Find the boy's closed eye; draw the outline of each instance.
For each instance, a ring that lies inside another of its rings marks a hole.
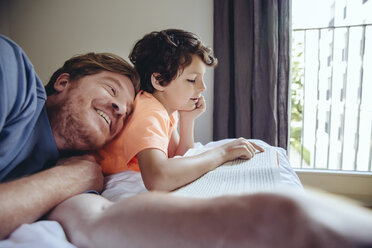
[[[195,83],[197,81],[192,79],[187,79],[188,82]]]

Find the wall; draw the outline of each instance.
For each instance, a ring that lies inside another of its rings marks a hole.
[[[308,187],[317,189],[325,191],[334,194],[340,195],[344,197],[349,198],[361,203],[363,205],[368,207],[372,207],[372,173],[364,172],[366,173],[361,172],[322,170],[300,169],[295,171],[296,172],[305,188]]]
[[[198,34],[206,45],[213,47],[213,0],[138,0],[134,1],[112,0],[66,0],[62,1],[56,0],[0,0],[0,33],[8,36],[18,43],[24,50],[33,63],[36,70],[42,81],[46,83],[53,72],[62,65],[64,61],[73,55],[92,51],[99,52],[111,52],[119,55],[126,59],[135,42],[148,32],[169,28],[181,28]],[[195,134],[195,140],[204,143],[212,140],[213,86],[213,70],[208,68],[205,78],[206,85],[208,89],[204,94],[207,105],[207,111],[196,121]]]

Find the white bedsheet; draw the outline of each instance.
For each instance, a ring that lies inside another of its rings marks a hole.
[[[75,248],[77,247],[69,243],[62,228],[58,222],[54,221],[38,221],[31,224],[24,224],[17,229],[11,234],[9,238],[0,242],[0,248]]]
[[[143,183],[140,173],[131,171],[126,171],[112,175],[105,178],[105,189],[102,193],[103,196],[112,201],[117,201],[134,195],[140,193],[147,191]],[[284,149],[277,147],[274,148],[278,151],[279,165],[280,167],[281,187],[287,187],[299,189],[304,189],[298,177],[290,165],[288,158]],[[211,142],[204,146],[200,143],[196,143],[194,149],[210,148],[219,145],[229,142],[234,139],[226,139],[215,142]],[[260,140],[252,140],[254,139],[250,140],[264,148],[269,146],[268,144]]]
[[[56,221],[38,221],[32,224],[27,224],[23,225],[13,232],[7,240],[0,241],[0,248],[75,248],[75,246],[68,242],[61,226]],[[105,189],[102,195],[114,201],[120,200],[122,198],[128,197],[141,192],[145,192],[146,188],[144,187],[140,173],[133,172],[129,171],[110,176],[105,179]],[[303,188],[299,178],[291,167],[287,156],[285,150],[281,148],[277,148],[279,156],[280,173],[282,184],[283,186],[302,190]],[[211,147],[231,141],[227,139],[222,141],[208,143],[205,147]],[[263,147],[269,146],[268,144],[260,140],[251,140]],[[199,149],[203,147],[203,145],[197,142],[194,149]]]

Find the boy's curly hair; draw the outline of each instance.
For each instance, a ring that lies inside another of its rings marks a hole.
[[[54,84],[57,79],[60,75],[64,73],[68,73],[71,81],[79,80],[81,78],[85,76],[92,75],[99,73],[103,71],[107,71],[117,73],[126,76],[130,78],[132,82],[136,92],[139,90],[139,78],[137,73],[132,65],[119,56],[111,53],[88,53],[81,55],[77,55],[71,58],[64,63],[64,65],[60,68],[53,74],[45,88],[47,95],[51,95],[55,93]]]
[[[130,61],[132,62],[140,77],[140,89],[153,94],[154,90],[151,81],[151,75],[154,73],[160,73],[156,78],[162,86],[166,86],[173,79],[178,75],[179,70],[182,70],[192,62],[192,55],[198,55],[207,66],[217,66],[217,59],[214,57],[212,49],[205,46],[197,35],[183,30],[175,29],[169,29],[157,32],[152,32],[146,35],[136,43],[129,56]]]

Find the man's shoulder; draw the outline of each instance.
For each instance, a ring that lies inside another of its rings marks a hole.
[[[15,56],[18,56],[18,54],[24,54],[24,52],[22,48],[19,45],[9,38],[5,36],[0,34],[0,55],[2,59],[3,60],[9,63],[11,60],[12,62],[11,58]]]
[[[0,167],[1,173],[0,177],[5,177],[14,168],[22,163],[27,163],[27,166],[19,169],[22,174],[24,169],[31,167],[29,162],[32,154],[36,151],[39,139],[42,146],[46,142],[41,139],[47,131],[44,127],[49,125],[46,112],[42,115],[42,110],[45,104],[46,96],[44,88],[31,63],[21,48],[14,42],[4,36],[0,36],[0,135],[2,138],[0,141],[0,158],[1,162]],[[34,164],[39,164],[40,158],[34,158]]]
[[[24,106],[31,106],[30,102],[36,100],[37,98],[46,101],[46,95],[44,86],[36,73],[32,64],[22,49],[13,41],[6,36],[0,35],[0,71],[3,75],[0,81],[1,93],[3,95],[2,102],[8,106],[8,111],[14,108],[25,109]]]
[[[0,34],[0,48],[6,47],[10,48],[15,46],[18,47],[20,46],[16,45],[16,43],[7,37],[3,35]]]

